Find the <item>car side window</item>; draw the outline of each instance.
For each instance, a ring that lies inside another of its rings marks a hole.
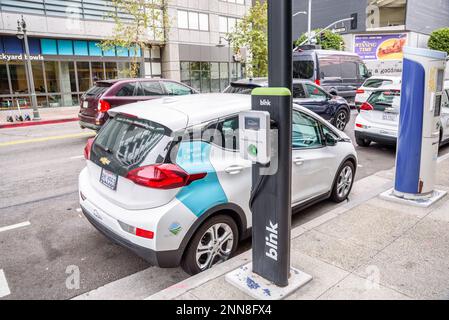
[[[136,90],[137,84],[136,82],[131,82],[123,85],[123,87],[117,92],[116,96],[120,97],[133,96],[134,96]]]
[[[164,95],[164,93],[160,84],[158,81],[144,81],[140,83],[141,85],[141,89],[139,93],[139,95],[147,96]]]
[[[308,84],[305,85],[309,96],[311,99],[322,100],[326,100],[327,98],[327,94],[321,89],[314,85],[306,83]]]
[[[443,101],[442,106],[446,108],[449,108],[449,89],[447,89],[447,91],[446,89],[444,93],[443,91]]]
[[[309,116],[298,111],[293,111],[292,128],[292,147],[295,149],[311,149],[323,147],[323,141],[320,129],[320,125],[318,121]]]
[[[174,82],[170,82],[168,81],[163,83],[169,95],[188,95],[192,93],[191,89],[183,85]]]
[[[232,116],[232,117],[219,121],[217,127],[218,135],[221,139],[221,141],[216,141],[219,139],[214,139],[214,143],[225,149],[234,150],[236,151],[239,150],[239,116]]]
[[[338,140],[339,138],[337,134],[332,130],[326,126],[324,125],[322,125],[323,134],[325,137],[327,133],[328,134],[332,136],[335,140]]]
[[[293,84],[293,98],[296,99],[301,99],[306,97],[303,85],[300,83],[296,84]]]

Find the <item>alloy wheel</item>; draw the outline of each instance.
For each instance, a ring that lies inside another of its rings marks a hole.
[[[347,166],[343,168],[343,169],[340,173],[337,183],[337,193],[338,197],[343,198],[344,198],[348,195],[352,185],[353,179],[353,172],[350,166]]]
[[[202,236],[199,242],[196,252],[196,260],[198,267],[202,270],[206,270],[219,263],[226,261],[231,254],[234,243],[234,235],[230,226],[225,223],[218,223],[211,226]]]

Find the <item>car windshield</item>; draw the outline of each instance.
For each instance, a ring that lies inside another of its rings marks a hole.
[[[105,83],[97,83],[97,84],[88,90],[85,94],[87,96],[97,96],[103,94],[110,86],[111,88],[111,84]]]
[[[393,83],[393,81],[392,80],[382,79],[368,79],[363,85],[363,87],[370,88],[379,88]]]
[[[379,91],[372,93],[367,102],[371,105],[373,106],[374,110],[383,111],[387,108],[392,108],[399,109],[400,107],[400,91],[398,90],[387,90],[383,91]]]
[[[312,79],[314,75],[314,62],[311,60],[296,60],[298,61],[293,61],[293,78],[306,79]]]
[[[259,86],[249,85],[231,84],[223,91],[223,93],[227,93],[242,94],[250,95],[253,89],[258,87]]]
[[[102,157],[107,157],[111,162],[111,166],[117,174],[126,172],[140,166],[145,165],[163,162],[166,156],[168,143],[171,141],[170,135],[171,131],[167,128],[157,123],[147,120],[126,116],[120,114],[109,120],[102,130],[99,133],[92,148],[92,155],[91,160],[96,162]]]

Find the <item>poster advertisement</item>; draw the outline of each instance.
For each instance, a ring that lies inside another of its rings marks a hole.
[[[354,50],[364,61],[373,60],[403,60],[403,48],[406,44],[407,40],[407,34],[384,34],[382,35],[356,35],[354,41]]]

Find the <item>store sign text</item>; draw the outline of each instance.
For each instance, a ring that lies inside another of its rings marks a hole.
[[[0,56],[0,60],[7,61],[25,61],[27,57],[27,55],[25,54],[8,54],[2,53]],[[44,57],[40,54],[38,55],[31,55],[29,56],[31,61],[43,61],[44,59]]]

